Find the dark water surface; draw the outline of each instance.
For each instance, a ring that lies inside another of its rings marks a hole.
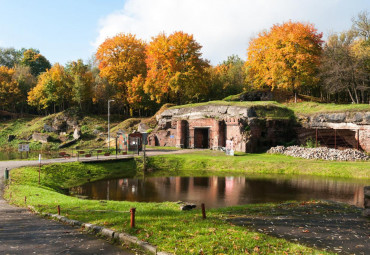
[[[366,186],[366,181],[360,180],[339,180],[322,177],[317,177],[299,176],[287,178],[280,177],[250,177],[246,176],[242,177],[238,176],[221,177],[214,176],[210,177],[150,177],[142,179],[130,178],[126,178],[93,182],[77,187],[71,189],[71,194],[82,195],[92,199],[106,200],[154,202],[175,201],[182,201],[196,204],[205,203],[208,208],[213,208],[255,203],[282,202],[291,200],[302,201],[314,199],[338,201],[361,207],[363,206],[363,187]]]

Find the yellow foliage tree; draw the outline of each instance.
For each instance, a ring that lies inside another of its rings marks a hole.
[[[197,100],[201,95],[205,95],[207,91],[206,80],[207,73],[206,69],[209,65],[207,61],[201,58],[201,45],[194,40],[193,36],[180,31],[172,34],[168,37],[163,33],[153,38],[152,42],[147,47],[147,57],[146,61],[148,69],[147,77],[144,88],[145,92],[158,102],[169,102],[182,103]]]
[[[2,109],[14,110],[15,112],[15,107],[18,101],[21,97],[21,92],[16,81],[13,78],[15,71],[14,69],[6,67],[7,66],[0,66],[0,107],[2,107]]]
[[[53,105],[55,113],[57,105],[62,110],[64,109],[65,103],[70,101],[72,96],[71,81],[71,77],[65,72],[64,67],[57,63],[45,72],[40,74],[36,86],[29,92],[28,97],[28,103],[33,106],[36,106],[43,109]]]

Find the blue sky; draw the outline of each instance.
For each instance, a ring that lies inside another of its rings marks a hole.
[[[331,32],[338,32],[350,28],[352,17],[365,10],[370,11],[370,0],[213,0],[81,0],[27,0],[0,0],[0,47],[29,48],[36,48],[53,63],[57,62],[64,64],[69,61],[81,58],[87,60],[95,52],[96,48],[105,38],[113,36],[119,32],[132,33],[147,41],[152,37],[161,32],[171,33],[177,30],[182,30],[188,33],[194,34],[195,39],[203,46],[203,56],[210,60],[212,64],[217,64],[224,60],[230,55],[237,54],[244,59],[250,38],[254,37],[263,29],[267,29],[276,23],[281,23],[289,20],[313,23],[318,30],[326,36]]]

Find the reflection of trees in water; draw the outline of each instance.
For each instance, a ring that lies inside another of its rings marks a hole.
[[[203,202],[210,207],[216,207],[250,203],[273,202],[292,200],[297,200],[322,199],[339,201],[361,206],[363,201],[363,184],[353,183],[349,183],[327,179],[316,179],[311,177],[287,179],[280,178],[272,179],[265,179],[238,177],[153,177],[142,179],[126,179],[109,180],[109,188],[106,180],[84,185],[73,189],[77,194],[86,195],[95,199],[106,199],[109,190],[109,199],[114,200],[143,201],[151,202],[174,201],[182,201],[195,203],[199,204]]]

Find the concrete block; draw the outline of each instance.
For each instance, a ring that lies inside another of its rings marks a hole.
[[[101,234],[106,237],[111,239],[114,238],[114,234],[115,232],[113,230],[105,228],[104,227],[101,231]]]

